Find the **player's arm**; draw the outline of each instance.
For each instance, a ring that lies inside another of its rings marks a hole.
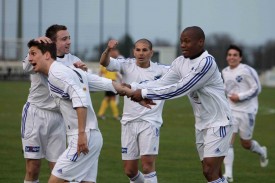
[[[29,56],[28,54],[22,62],[23,70],[24,74],[25,73],[31,74],[36,72],[33,71],[33,66],[32,65],[29,61]]]
[[[249,100],[250,99],[257,96],[259,92],[260,88],[260,83],[258,83],[258,80],[254,77],[258,77],[257,76],[253,76],[253,75],[249,73],[246,73],[242,76],[244,77],[244,81],[249,85],[249,89],[245,91],[241,92],[237,94],[239,98],[239,101]]]
[[[78,141],[77,150],[78,154],[82,153],[87,154],[89,151],[87,143],[87,138],[85,130],[86,126],[87,110],[87,108],[85,107],[78,107],[76,108],[75,109],[77,114],[78,120]]]
[[[110,61],[110,51],[111,49],[116,47],[118,43],[116,40],[110,40],[108,43],[107,47],[103,53],[102,54],[100,59],[100,63],[102,66],[107,67],[109,65]]]
[[[177,58],[172,64],[169,68],[169,66],[165,66],[163,70],[163,76],[160,78],[156,80],[148,81],[140,83],[138,83],[134,82],[130,84],[132,89],[134,90],[138,89],[151,88],[155,88],[164,86],[173,84],[179,81],[181,78],[178,72],[178,68],[176,62],[177,62]]]
[[[83,71],[87,71],[88,69],[87,65],[83,62],[80,60],[76,62],[73,64],[76,68],[79,68],[83,70]]]
[[[163,100],[177,98],[188,94],[189,93],[198,89],[205,85],[206,82],[210,79],[217,68],[217,66],[214,61],[209,58],[205,59],[203,59],[200,63],[197,68],[194,69],[185,75],[182,79],[177,82],[173,84],[160,87],[156,88],[151,87],[146,89],[142,89],[141,92],[142,98],[145,98],[155,100]],[[136,96],[134,94],[131,100],[138,101],[138,97],[134,97]]]
[[[106,79],[108,78],[101,77],[97,75],[89,73],[84,73],[87,74],[89,90],[92,91],[114,91],[112,92],[116,93],[116,91],[113,86],[112,81],[111,79]]]

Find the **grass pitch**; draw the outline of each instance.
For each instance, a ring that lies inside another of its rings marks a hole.
[[[166,101],[163,114],[164,124],[161,129],[160,144],[160,150],[156,164],[159,183],[181,183],[188,182],[201,183],[206,182],[202,174],[201,165],[195,148],[194,127],[194,119],[192,109],[186,96],[178,99]],[[21,114],[22,108],[26,100],[28,94],[29,82],[5,82],[1,81],[0,86],[1,90],[0,95],[0,144],[1,148],[0,153],[0,182],[18,183],[23,182],[25,171],[25,161],[22,154],[21,135],[20,137]],[[275,100],[274,98],[275,88],[264,88],[259,98],[260,105],[254,133],[254,137],[260,144],[268,147],[269,166],[265,168],[260,168],[259,157],[255,154],[247,151],[240,147],[238,139],[236,140],[235,145],[234,182],[239,183],[275,182],[275,166],[274,162],[275,156],[275,145],[274,141],[275,121]],[[120,122],[112,119],[110,109],[107,113],[108,118],[105,120],[99,120],[99,125],[103,135],[104,143],[100,158],[97,183],[127,183],[129,182],[123,171],[121,158],[120,135]],[[104,94],[102,93],[91,93],[94,109],[97,112]],[[40,182],[46,183],[50,172],[45,160],[41,169]],[[123,103],[120,99],[120,113],[122,110]]]

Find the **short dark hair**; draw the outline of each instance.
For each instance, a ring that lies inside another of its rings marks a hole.
[[[237,46],[232,44],[233,45],[230,45],[227,49],[226,53],[227,55],[228,51],[232,49],[238,51],[241,58],[242,56],[242,49],[241,48]]]
[[[40,42],[33,40],[35,39],[33,39],[29,41],[28,44],[28,48],[30,48],[34,46],[38,48],[40,51],[41,49],[42,54],[46,54],[44,53],[49,52],[51,54],[51,58],[55,60],[56,60],[56,44],[54,43],[42,43],[44,42],[38,43]]]
[[[183,31],[183,32],[188,31],[189,31],[189,30],[194,32],[195,34],[193,35],[195,35],[197,39],[201,39],[205,40],[205,35],[203,30],[201,30],[203,29],[197,26],[192,26],[185,28]]]
[[[153,45],[152,45],[151,41],[147,40],[149,39],[142,38],[142,39],[137,40],[134,45],[134,49],[136,45],[136,44],[140,42],[147,43],[149,45],[149,49],[152,50],[153,49]]]
[[[57,36],[57,32],[61,30],[67,30],[67,27],[65,25],[61,25],[55,24],[49,27],[48,28],[46,31],[45,36],[49,38],[53,41],[56,42]]]

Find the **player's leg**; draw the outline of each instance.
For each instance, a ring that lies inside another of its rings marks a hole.
[[[57,112],[48,112],[46,113],[45,113],[47,121],[48,127],[48,138],[46,148],[46,152],[45,159],[47,159],[50,170],[52,170],[58,158],[66,149],[66,131],[64,122],[61,114]]]
[[[102,119],[105,119],[105,115],[104,117],[105,112],[108,107],[109,103],[109,99],[107,91],[105,92],[105,96],[102,101],[101,104],[98,114],[98,117]]]
[[[221,166],[223,162],[225,154],[226,155],[227,155],[230,144],[232,138],[233,128],[232,126],[228,125],[229,126],[221,127],[216,127],[202,130],[204,140],[203,151],[203,173],[206,178],[208,182],[222,182],[223,178],[221,172]]]
[[[112,94],[114,95],[110,96],[110,105],[113,115],[114,119],[119,120],[119,112],[118,107],[116,101],[116,97],[114,93]]]
[[[225,156],[224,161],[224,163],[225,171],[223,176],[227,179],[228,182],[233,182],[233,170],[234,154],[234,150],[233,146],[237,133],[233,133],[231,142],[228,152],[227,156]]]
[[[242,147],[252,152],[257,153],[260,157],[260,164],[262,167],[266,167],[268,165],[267,150],[265,146],[261,146],[256,140],[252,140],[252,137],[255,125],[255,114],[247,113],[249,114],[243,113],[245,114],[242,114],[243,119],[243,123],[240,126],[240,138]]]
[[[41,161],[45,156],[44,152],[46,146],[45,144],[45,140],[43,140],[48,138],[47,133],[47,128],[44,122],[44,112],[33,106],[28,102],[24,105],[22,113],[21,130],[22,145],[23,147],[24,158],[26,159],[26,172],[24,181],[27,182],[31,182],[35,183],[38,182],[40,169],[41,165]]]
[[[143,183],[144,181],[144,177],[142,173],[138,170],[138,164],[140,156],[140,154],[137,139],[138,133],[138,123],[140,122],[129,122],[121,125],[121,135],[122,155],[123,165],[125,174],[126,174],[130,181],[130,183]]]
[[[124,173],[126,174],[130,181],[130,183],[143,183],[144,181],[144,177],[142,173],[138,170],[138,166],[139,160],[137,159],[135,160],[123,160]]]
[[[26,172],[24,180],[24,182],[28,182],[28,181],[32,183],[40,182],[38,180],[40,171],[41,163],[41,159],[26,159]]]
[[[158,153],[159,145],[159,137],[160,131],[159,127],[156,127],[150,123],[145,121],[141,122],[139,128],[140,129],[139,138],[138,143],[139,141],[140,153],[141,154],[142,170],[144,175],[145,181],[145,183],[157,183],[157,175],[155,165],[156,158]]]

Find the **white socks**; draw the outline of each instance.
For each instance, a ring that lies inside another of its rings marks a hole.
[[[32,181],[28,181],[24,180],[24,183],[39,183],[39,180]]]
[[[225,168],[225,172],[224,175],[226,175],[228,177],[233,177],[233,170],[234,154],[234,150],[233,146],[229,146],[231,147],[229,148],[227,156],[225,156],[224,161]]]
[[[264,153],[261,147],[257,141],[253,140],[252,139],[252,144],[250,149],[251,151],[256,153],[260,155],[263,155]]]
[[[144,174],[144,175],[139,171],[137,175],[134,177],[130,179],[130,183],[158,183],[157,179],[157,175],[155,171],[148,174]]]
[[[224,178],[220,178],[216,180],[209,182],[207,183],[228,183],[228,181],[223,177]]]
[[[139,171],[137,175],[135,177],[131,178],[130,179],[130,183],[144,183],[144,175]]]
[[[158,183],[157,179],[157,175],[155,170],[154,172],[152,172],[148,174],[144,174],[145,181],[143,182],[146,183]]]

